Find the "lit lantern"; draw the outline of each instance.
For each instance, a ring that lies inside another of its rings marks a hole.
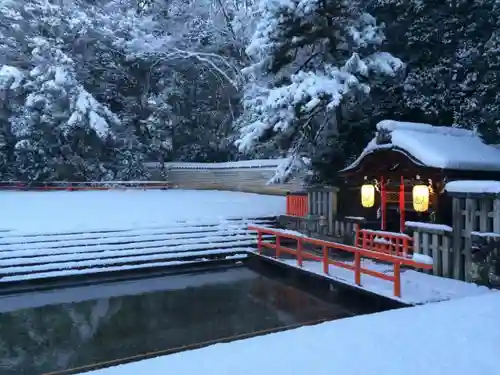
[[[375,189],[374,185],[370,184],[363,184],[361,188],[361,200],[362,206],[366,208],[373,207],[375,203]]]
[[[425,185],[415,185],[412,192],[413,198],[413,207],[416,212],[425,212],[428,210],[429,206],[429,196],[430,194],[429,187]]]

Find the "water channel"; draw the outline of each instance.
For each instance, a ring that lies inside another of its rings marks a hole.
[[[331,320],[352,316],[352,312],[342,307],[317,298],[278,279],[266,277],[246,267],[235,267],[216,271],[141,279],[123,282],[109,282],[102,284],[20,294],[0,297],[0,375],[36,375],[78,367],[201,342],[322,319]]]

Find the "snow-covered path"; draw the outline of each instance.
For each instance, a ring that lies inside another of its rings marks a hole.
[[[442,301],[492,293],[492,289],[472,283],[430,275],[410,269],[406,269],[401,273],[402,297],[400,298],[395,297],[393,291],[393,283],[379,278],[368,275],[361,275],[362,288],[374,293],[390,298],[396,299],[408,304],[422,304]],[[329,275],[324,275],[322,263],[309,261],[305,261],[302,268],[308,271],[331,278],[338,282],[344,283],[356,287],[354,277],[354,272],[336,266],[330,265],[329,270]],[[369,269],[391,275],[393,274],[393,266],[375,262],[369,259],[362,259],[363,267]],[[298,263],[294,260],[279,260],[296,268]]]
[[[302,375],[306,374],[323,375],[337,374],[342,375],[468,375],[472,374],[498,375],[498,343],[500,339],[500,326],[498,320],[500,309],[500,292],[481,296],[355,317],[229,343],[216,345],[101,370],[89,372],[88,375],[133,375],[137,374],[158,375],[168,373],[179,375],[201,374],[206,375],[236,374],[255,375]]]

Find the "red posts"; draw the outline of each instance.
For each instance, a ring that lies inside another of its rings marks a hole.
[[[360,225],[359,223],[355,223],[355,236],[354,245],[359,247],[360,245],[361,238]]]
[[[323,271],[325,274],[329,274],[329,261],[328,252],[328,248],[327,246],[323,246],[322,248],[323,256]]]
[[[356,252],[355,255],[355,265],[354,263],[355,269],[354,268],[355,275],[355,284],[359,286],[361,285],[361,256],[359,252]]]
[[[405,226],[405,192],[404,181],[404,177],[401,177],[400,184],[399,200],[400,220],[400,232],[404,232]]]
[[[387,217],[386,211],[387,207],[387,200],[386,193],[385,182],[383,177],[381,177],[380,182],[380,187],[381,205],[381,209],[380,207],[381,213],[381,228],[382,230],[386,230],[386,225]]]
[[[307,216],[308,212],[308,197],[306,193],[289,193],[286,197],[286,214],[290,216],[296,216],[303,217]]]
[[[360,229],[360,235],[362,242],[355,245],[367,250],[376,251],[391,254],[397,256],[405,256],[409,255],[411,248],[411,244],[412,238],[402,233],[394,233],[390,232],[365,229]]]
[[[402,241],[402,245],[403,249],[402,250],[403,254],[401,254],[405,257],[408,257],[409,255],[409,245],[410,239],[407,237],[403,237]]]
[[[303,261],[302,248],[303,246],[302,241],[303,240],[299,239],[297,241],[297,258],[298,266],[302,268],[303,266]]]
[[[383,248],[389,251],[374,251],[370,249],[346,245],[312,238],[286,232],[276,229],[254,226],[249,226],[249,230],[255,230],[258,235],[258,250],[260,254],[262,247],[274,249],[277,257],[283,253],[291,254],[296,256],[298,266],[302,267],[303,259],[308,259],[322,263],[323,273],[329,274],[330,269],[330,265],[354,271],[354,284],[361,286],[361,275],[363,274],[372,276],[380,279],[389,281],[394,283],[394,295],[401,298],[401,265],[424,269],[432,269],[432,265],[415,261],[411,258],[398,256],[405,248],[404,234],[377,231],[361,230],[365,243],[375,242],[376,237],[382,236],[387,238],[394,237],[399,241],[386,243]],[[388,274],[368,268],[364,268],[362,262],[362,258],[366,258],[393,264],[393,275]],[[329,249],[335,249],[346,252],[354,254],[354,264],[335,260],[329,258]],[[322,254],[312,253],[304,250],[304,244],[309,244],[322,248]],[[296,241],[297,245],[295,249],[286,246],[282,246],[282,239],[288,239]],[[262,240],[262,234],[275,236],[276,243],[267,242]],[[406,236],[407,244],[412,239]]]
[[[262,252],[262,232],[259,231],[258,234],[257,244],[258,250],[258,251],[259,256]]]
[[[398,263],[394,263],[393,268],[394,277],[394,281],[393,292],[395,296],[400,298],[401,296],[401,281],[400,264]]]

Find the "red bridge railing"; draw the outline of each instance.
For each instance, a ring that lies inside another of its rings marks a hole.
[[[348,245],[316,239],[289,232],[282,230],[250,225],[249,230],[257,231],[258,241],[258,251],[260,255],[264,248],[274,249],[276,258],[278,258],[283,253],[294,255],[296,257],[298,266],[302,268],[304,259],[322,262],[324,274],[329,274],[329,266],[331,265],[354,271],[354,280],[356,285],[361,286],[361,275],[363,274],[375,277],[392,282],[394,285],[393,290],[394,296],[401,297],[401,266],[406,266],[423,269],[432,269],[432,264],[416,261],[410,258],[397,256],[383,252],[379,252]],[[363,267],[361,259],[366,258],[393,264],[393,275],[390,275]],[[354,254],[354,263],[352,264],[334,260],[329,257],[329,249],[338,250]],[[304,249],[305,244],[321,247],[322,251],[322,256],[315,254]],[[296,249],[282,245],[282,240],[292,240],[296,242]],[[269,235],[274,236],[275,243],[263,240],[263,235]]]
[[[360,229],[359,226],[356,230],[355,246],[361,248],[403,257],[411,257],[413,250],[413,238],[403,233],[397,233],[366,229]]]
[[[307,193],[289,193],[286,197],[286,215],[293,216],[303,217],[307,216],[308,212],[308,197]]]

